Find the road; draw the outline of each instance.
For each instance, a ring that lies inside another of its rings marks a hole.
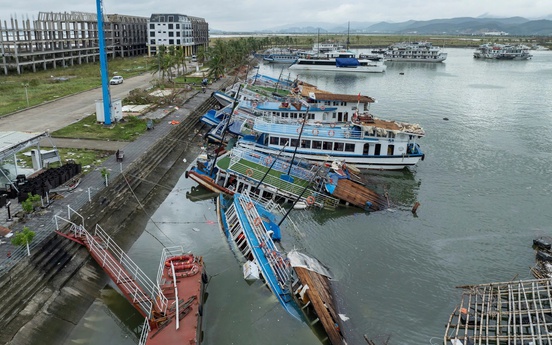
[[[47,131],[51,132],[64,127],[96,112],[95,100],[102,99],[102,91],[100,87],[98,88],[62,98],[51,102],[46,103],[6,116],[0,118],[0,131],[44,132]],[[111,98],[114,99],[118,98],[122,100],[132,89],[150,87],[150,82],[154,77],[149,72],[138,76],[126,79],[123,84],[115,85],[110,85]]]

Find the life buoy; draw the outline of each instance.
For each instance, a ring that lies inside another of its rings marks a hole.
[[[349,138],[350,136],[350,131],[349,133],[348,131],[344,133],[345,138]]]
[[[317,129],[313,129],[312,132],[313,135],[317,136],[319,134],[319,130]]]
[[[263,220],[259,217],[257,217],[253,222],[254,225],[257,226],[261,225],[262,221]]]
[[[298,133],[302,132],[301,131],[301,127],[298,127],[296,131]]]
[[[334,123],[330,123],[330,127],[333,128],[337,125]]]
[[[256,108],[257,107],[257,103],[255,102],[253,102],[252,105],[253,108]]]
[[[266,157],[265,159],[265,163],[268,167],[272,162],[272,158],[270,157]]]
[[[247,119],[247,123],[249,126],[253,126],[254,122],[253,124],[253,120],[249,119],[248,121]]]
[[[171,263],[176,267],[176,265],[188,265],[193,263],[194,259],[193,255],[183,255],[179,256],[175,256],[170,258],[165,261],[165,266],[167,267],[171,267]]]
[[[200,272],[199,271],[199,265],[195,263],[193,264],[192,264],[177,268],[175,265],[175,273],[174,277],[177,278],[182,278],[189,277],[195,275]],[[169,277],[173,277],[172,269],[168,272]]]
[[[254,206],[253,202],[250,202],[246,204],[246,208],[247,210],[251,210]],[[244,235],[242,234],[241,234],[242,236]]]
[[[314,196],[310,195],[312,196],[307,197],[306,199],[306,203],[309,205],[313,205],[315,203],[315,199]]]
[[[323,105],[321,105],[320,108],[321,110],[325,110],[327,108]]]
[[[288,169],[289,165],[287,163],[283,163],[282,166],[283,169]]]
[[[253,170],[250,168],[249,167],[246,171],[246,175],[249,177],[251,177],[253,174]]]
[[[234,110],[233,114],[236,115],[240,114],[239,113],[238,110]]]
[[[328,133],[329,136],[333,137],[335,135],[335,131],[333,130],[329,130]]]

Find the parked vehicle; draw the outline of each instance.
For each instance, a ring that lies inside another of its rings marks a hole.
[[[116,76],[112,77],[110,81],[110,85],[122,84],[124,80],[125,79],[121,76]]]

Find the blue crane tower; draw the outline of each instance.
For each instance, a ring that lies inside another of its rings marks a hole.
[[[104,125],[111,125],[111,100],[109,88],[109,78],[107,60],[105,49],[104,27],[103,14],[103,7],[102,0],[96,0],[97,11],[98,33],[99,44],[100,64],[101,75],[102,85],[103,105],[104,113]]]

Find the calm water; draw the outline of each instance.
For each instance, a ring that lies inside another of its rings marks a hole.
[[[410,172],[374,172],[365,174],[377,191],[390,193],[391,210],[369,214],[352,209],[333,211],[298,211],[291,214],[300,227],[298,233],[284,233],[282,244],[286,250],[296,247],[317,258],[329,267],[336,280],[337,293],[349,320],[345,323],[351,344],[365,344],[363,334],[371,338],[391,336],[391,344],[441,344],[446,321],[461,296],[457,285],[530,278],[529,268],[534,262],[531,240],[540,235],[551,234],[550,202],[552,191],[552,110],[552,52],[534,52],[533,61],[489,61],[472,59],[472,49],[448,49],[448,59],[443,64],[422,64],[389,63],[386,73],[357,76],[317,73],[300,75],[300,79],[332,92],[370,95],[379,101],[371,107],[376,116],[421,124],[428,135],[420,142],[427,158]],[[242,278],[241,268],[217,226],[213,200],[192,201],[187,195],[195,184],[182,177],[172,193],[144,227],[146,231],[128,253],[152,277],[156,271],[162,246],[152,235],[168,246],[182,243],[186,248],[204,256],[211,279],[204,315],[204,344],[321,344],[310,328],[287,315],[267,289],[259,284],[248,285]],[[133,344],[97,305],[90,313],[87,324],[66,344],[123,344],[122,338]],[[288,76],[289,72],[278,65],[261,65],[260,73]],[[99,340],[83,340],[83,333],[95,337],[94,329],[105,329],[101,333],[122,335]],[[123,319],[134,320],[132,311],[125,303],[111,303],[123,311]],[[416,200],[421,203],[416,217],[409,211]]]

